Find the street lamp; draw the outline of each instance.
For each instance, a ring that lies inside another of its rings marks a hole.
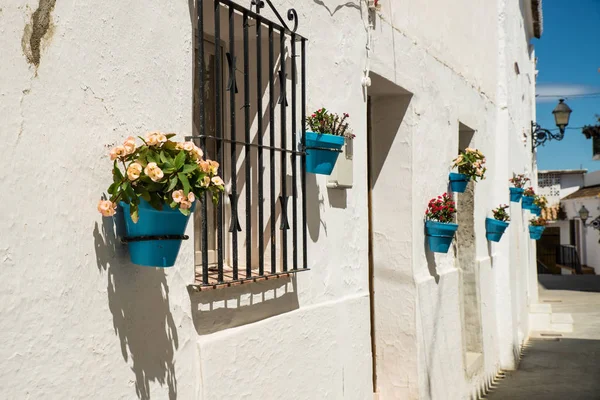
[[[563,139],[566,127],[569,123],[570,115],[572,111],[568,105],[564,103],[564,99],[560,99],[558,104],[552,112],[554,116],[556,126],[559,128],[559,134],[554,134],[546,129],[541,128],[540,125],[532,121],[532,141],[533,149],[540,145],[544,145],[547,140],[555,140],[559,141]]]
[[[589,216],[589,211],[583,204],[578,213],[582,221],[584,226],[586,225],[586,222]]]
[[[586,224],[586,222],[589,217],[589,212],[583,204],[578,213],[584,227],[591,227],[597,230],[600,230],[600,216],[596,217],[590,224]]]

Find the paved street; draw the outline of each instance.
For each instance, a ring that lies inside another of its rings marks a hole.
[[[487,395],[486,400],[517,400],[521,399],[536,400],[558,400],[563,399],[576,400],[600,400],[600,276],[587,275],[583,276],[541,276],[540,281],[540,302],[552,304],[553,313],[570,313],[573,318],[573,333],[562,333],[560,337],[544,336],[534,333],[528,344],[518,370],[507,373],[506,378],[500,381],[497,387]]]

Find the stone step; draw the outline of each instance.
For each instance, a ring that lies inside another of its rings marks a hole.
[[[554,323],[563,324],[573,324],[573,319],[571,314],[569,313],[552,313],[551,316],[551,321],[554,325]]]
[[[551,304],[535,303],[529,305],[529,309],[530,313],[548,313],[548,314],[552,313],[552,308]]]

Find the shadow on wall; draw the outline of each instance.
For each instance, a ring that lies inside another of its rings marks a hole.
[[[196,292],[190,289],[191,310],[194,325],[198,334],[204,335],[252,323],[291,311],[299,308],[297,293],[296,278],[279,278],[221,289],[211,290],[203,292]]]
[[[162,386],[166,384],[169,390],[169,399],[177,399],[177,383],[174,362],[174,353],[178,346],[178,337],[176,327],[169,307],[169,293],[165,273],[163,269],[140,267],[129,262],[126,246],[120,244],[116,234],[113,218],[103,218],[102,232],[97,222],[94,228],[95,250],[98,269],[100,273],[107,272],[108,305],[113,316],[114,333],[119,337],[123,359],[130,365],[135,377],[136,392],[139,399],[150,399],[150,382],[157,382]]]

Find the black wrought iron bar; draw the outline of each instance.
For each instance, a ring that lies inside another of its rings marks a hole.
[[[273,70],[275,66],[274,53],[274,34],[273,25],[269,25],[268,31],[269,49],[269,64],[268,68],[269,76],[269,118],[270,140],[270,145],[275,147],[275,136],[274,115],[275,111],[274,90],[274,72]],[[276,272],[276,252],[275,205],[276,194],[275,191],[275,151],[270,149],[270,240],[271,244],[270,248],[271,252],[271,273]]]
[[[258,23],[257,25],[263,24],[271,26],[279,30],[283,29],[286,33],[292,35],[293,31],[275,22],[269,20],[263,16],[258,13],[248,10],[244,7],[230,0],[218,0],[223,4],[233,8],[241,13],[247,12],[249,17],[257,21]],[[299,39],[305,39],[302,35],[296,34]],[[291,20],[289,17],[289,11],[288,14],[288,19]]]
[[[220,0],[214,0],[214,25],[215,49],[215,111],[216,138],[223,138],[222,123],[222,101],[221,97],[222,81],[221,65],[220,10]],[[219,193],[219,203],[217,207],[217,251],[218,281],[223,282],[223,196]],[[223,142],[219,141],[217,144],[216,158],[222,169],[223,166]]]
[[[296,270],[298,266],[297,257],[297,193],[297,160],[295,155],[291,155],[292,177],[292,255],[293,269]],[[291,52],[292,56],[291,61],[291,104],[292,108],[291,113],[291,118],[292,140],[291,147],[295,149],[297,145],[296,122],[296,71],[296,50],[295,35],[294,32],[291,36]]]
[[[280,228],[281,232],[282,260],[282,270],[287,272],[287,231],[289,228],[287,217],[287,163],[286,154],[282,151],[280,160],[281,164],[281,193],[280,197],[281,215],[281,223]],[[280,82],[280,104],[281,148],[286,149],[287,143],[286,116],[287,112],[286,85],[286,71],[285,30],[280,31],[280,72],[279,76]]]
[[[250,146],[244,146],[245,152],[244,156],[245,166],[245,195],[246,237],[246,277],[250,278],[252,274],[252,250],[251,207],[251,163]],[[249,62],[248,27],[248,13],[244,11],[243,18],[243,31],[244,65],[244,116],[245,142],[249,143],[251,139],[250,134],[250,101]]]
[[[303,268],[305,269],[292,270],[285,272],[279,272],[272,274],[270,273],[266,275],[260,276],[254,276],[250,278],[242,278],[237,280],[233,280],[220,283],[211,283],[199,285],[188,285],[188,288],[192,288],[198,290],[206,290],[211,287],[214,289],[231,286],[238,285],[246,283],[255,282],[272,279],[277,279],[283,276],[295,274],[294,273],[311,270],[307,268]]]
[[[264,190],[263,186],[264,182],[263,139],[263,129],[262,76],[262,24],[257,22],[256,27],[257,49],[256,59],[257,71],[257,142],[258,148],[257,152],[258,164],[258,180],[257,184],[258,188],[258,248],[259,270],[259,275],[264,275],[264,197]],[[254,17],[257,21],[258,19]]]
[[[196,5],[197,15],[198,19],[197,23],[198,37],[198,52],[196,55],[196,65],[198,77],[199,90],[198,101],[198,111],[199,133],[204,135],[205,129],[205,107],[204,100],[205,86],[204,41],[204,23],[203,0],[197,0]],[[208,197],[205,191],[201,203],[201,218],[202,222],[201,245],[202,269],[202,280],[203,284],[208,284],[208,234],[207,211],[207,205]],[[200,146],[205,153],[206,151],[205,142],[201,138]]]
[[[250,142],[240,141],[239,140],[233,141],[227,138],[217,138],[213,136],[209,135],[199,135],[197,136],[188,136],[184,138],[187,140],[196,140],[201,139],[206,140],[206,139],[210,140],[221,141],[234,144],[237,146],[245,146],[253,147],[287,153],[294,155],[302,155],[306,152],[289,149],[284,149],[277,147],[262,144],[258,144]],[[315,149],[328,150],[328,148],[322,147],[310,147],[309,145],[308,149]],[[332,151],[342,152],[342,150],[333,149]]]
[[[119,240],[123,243],[143,241],[147,241],[178,240],[188,240],[190,236],[186,235],[150,235],[146,236],[124,237]]]
[[[230,201],[231,217],[230,232],[232,236],[231,240],[232,250],[232,258],[233,280],[238,279],[238,236],[237,236],[239,225],[238,221],[237,198],[237,177],[236,154],[236,146],[229,146],[230,150],[231,185]],[[236,116],[235,97],[236,89],[235,68],[236,64],[235,49],[235,14],[234,9],[229,7],[229,52],[231,61],[229,94],[230,106],[229,115],[230,113],[230,134],[232,142],[236,140]]]
[[[306,145],[305,137],[306,123],[306,39],[302,38],[301,43],[301,62],[302,66],[301,81],[301,118],[302,140],[301,138],[302,149],[304,149]],[[306,155],[302,155],[301,183],[302,189],[302,224],[303,234],[302,241],[303,245],[302,249],[303,263],[303,267],[307,269],[307,217],[306,212],[307,208],[306,203]]]

